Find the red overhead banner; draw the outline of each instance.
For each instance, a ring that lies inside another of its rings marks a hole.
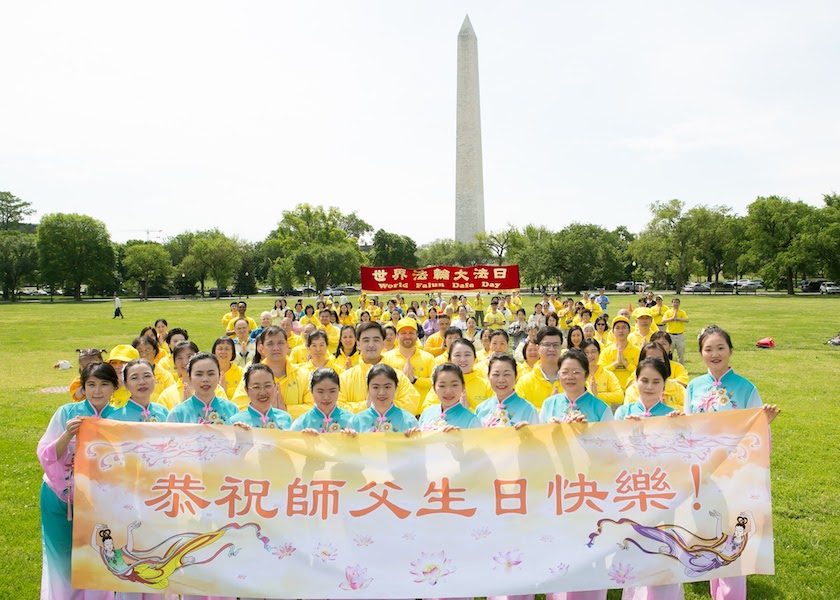
[[[398,266],[388,267],[361,267],[361,289],[366,292],[375,292],[402,291],[408,292],[445,291],[495,291],[514,290],[519,288],[519,270],[518,265],[495,266],[491,265],[480,265],[471,267],[445,266],[435,266],[413,269]]]

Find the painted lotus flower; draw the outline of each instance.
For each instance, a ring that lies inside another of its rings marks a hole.
[[[339,584],[340,588],[345,590],[352,591],[364,589],[369,586],[372,581],[372,578],[365,578],[367,569],[357,564],[356,566],[347,566],[345,569],[345,575],[346,581]]]
[[[407,532],[402,535],[403,540],[412,541],[416,538],[416,534],[412,532]]]
[[[369,535],[358,535],[354,537],[354,541],[358,547],[362,547],[369,546],[374,542],[373,538]]]
[[[629,565],[624,566],[622,562],[617,565],[611,565],[608,575],[609,578],[619,585],[624,585],[636,577],[632,574],[633,566]]]
[[[490,535],[491,531],[486,527],[481,527],[483,528],[473,530],[471,533],[472,537],[476,540],[484,539]]]
[[[327,543],[325,544],[318,544],[313,551],[313,555],[324,563],[335,560],[338,554],[337,549],[331,544]]]
[[[554,542],[554,538],[552,535],[544,534],[540,536],[540,541],[544,543],[550,543]]]
[[[569,565],[565,563],[559,563],[558,565],[549,568],[550,574],[557,576],[561,576],[567,574],[569,569]]]
[[[297,549],[289,543],[285,544],[274,548],[275,549],[271,552],[278,557],[281,561],[282,559],[292,555]]]
[[[445,551],[437,553],[421,553],[420,557],[410,563],[412,568],[410,572],[415,577],[414,583],[427,583],[431,585],[436,585],[439,581],[443,581],[445,577],[455,572],[455,568],[451,566],[451,560],[445,556]]]
[[[491,558],[498,564],[493,568],[496,570],[503,570],[510,573],[514,568],[518,568],[523,562],[523,554],[517,549],[498,553]]]

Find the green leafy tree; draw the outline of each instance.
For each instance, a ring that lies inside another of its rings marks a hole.
[[[20,199],[9,192],[0,192],[0,230],[5,231],[16,230],[23,223],[23,219],[34,214],[35,210],[31,207],[31,203]]]
[[[508,229],[497,232],[486,233],[482,232],[476,235],[476,240],[484,249],[488,255],[492,256],[497,265],[502,265],[506,261],[508,252],[517,234],[517,229],[509,225]]]
[[[824,206],[813,212],[806,221],[802,238],[804,251],[816,261],[817,266],[825,276],[835,281],[840,281],[840,195],[832,193],[824,195]]]
[[[428,266],[437,265],[470,266],[489,263],[490,257],[484,247],[476,241],[467,243],[455,241],[450,239],[443,239],[432,242],[419,248],[417,254],[419,265]]]
[[[234,292],[240,295],[249,295],[257,292],[256,277],[256,272],[261,260],[258,245],[249,243],[241,243],[239,249],[241,260],[234,279]]]
[[[8,300],[16,301],[16,291],[20,283],[24,278],[33,274],[37,268],[38,257],[36,243],[36,235],[14,231],[0,231],[0,273],[2,273],[3,297]]]
[[[808,256],[806,245],[802,242],[805,226],[815,209],[801,201],[793,202],[786,198],[777,196],[758,197],[748,208],[747,225],[747,235],[749,239],[749,250],[755,262],[763,265],[761,272],[763,278],[772,282],[783,281],[789,295],[794,295],[794,275],[797,270],[807,271],[809,260],[813,265],[813,258]]]
[[[577,292],[599,286],[604,286],[622,276],[623,269],[621,241],[619,236],[596,225],[588,224],[572,224],[558,233],[551,248],[554,270],[566,290]]]
[[[241,262],[241,258],[237,242],[215,229],[205,232],[198,233],[189,253],[179,267],[184,272],[188,271],[200,281],[202,297],[204,294],[205,280],[209,277],[216,281],[218,299],[220,290],[227,287],[231,282]]]
[[[523,287],[541,288],[557,281],[557,274],[552,263],[556,234],[541,226],[527,225],[522,231],[518,231],[512,237],[507,254],[510,263],[519,265],[520,281]]]
[[[673,275],[676,281],[676,291],[679,293],[690,272],[695,253],[693,242],[694,234],[690,221],[683,213],[683,203],[676,199],[665,202],[655,202],[650,205],[652,218],[631,246],[631,252],[636,258],[638,265],[653,273],[655,281],[665,281],[669,272]]]
[[[728,207],[720,206],[711,207],[701,206],[688,210],[685,215],[690,225],[689,229],[693,232],[692,242],[697,258],[702,264],[706,273],[706,279],[710,281],[713,279],[717,283],[727,261],[727,250],[730,246],[730,240],[734,232],[734,219]]]
[[[274,289],[280,289],[286,292],[290,291],[294,286],[294,282],[296,274],[294,262],[290,258],[278,257],[273,261],[268,272],[267,281]]]
[[[148,298],[149,286],[150,282],[157,280],[165,282],[171,277],[173,270],[170,253],[160,244],[155,242],[145,242],[127,247],[122,262],[128,277],[135,280],[140,285],[144,298]]]
[[[372,266],[403,266],[409,268],[415,268],[418,264],[416,243],[410,237],[392,233],[379,229],[375,233],[370,254],[370,262]]]
[[[37,245],[40,261],[41,273],[44,280],[51,284],[61,283],[72,287],[75,301],[81,300],[81,285],[86,284],[97,284],[113,279],[115,255],[110,238],[104,223],[85,215],[56,213],[44,216],[41,220],[37,232]]]

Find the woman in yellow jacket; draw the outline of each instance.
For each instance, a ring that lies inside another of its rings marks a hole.
[[[624,402],[624,392],[615,374],[599,365],[601,346],[597,340],[591,339],[581,343],[580,348],[586,356],[589,363],[589,377],[587,383],[588,391],[610,406],[612,411]]]
[[[300,369],[306,373],[307,381],[309,375],[318,368],[326,367],[331,368],[339,374],[344,370],[335,356],[329,354],[328,341],[328,337],[326,332],[322,330],[315,330],[307,336],[306,343],[309,359],[307,362],[300,366]]]
[[[352,304],[348,302],[340,307],[338,317],[338,323],[342,326],[351,326],[355,327],[356,323],[356,319],[355,315],[352,311]]]
[[[139,357],[147,360],[156,365],[156,360],[160,360],[160,355],[158,351],[156,338],[149,335],[143,335],[133,340],[131,345],[137,350]],[[160,395],[165,389],[175,383],[175,378],[166,369],[160,368],[154,368],[155,387],[150,397],[150,402],[157,402]]]
[[[357,365],[359,361],[360,354],[357,348],[357,339],[355,327],[351,325],[343,325],[340,331],[339,345],[335,352],[335,357],[337,364],[342,367],[342,371],[347,370]]]
[[[303,316],[300,317],[299,322],[302,327],[304,327],[309,324],[313,324],[316,328],[319,324],[319,320],[315,313],[315,309],[310,303],[305,307]]]
[[[677,361],[671,360],[671,346],[672,342],[671,337],[664,329],[653,334],[650,339],[651,343],[656,343],[662,346],[669,360],[671,371],[670,379],[675,381],[684,387],[688,385],[689,379],[689,375],[685,367]]]
[[[662,346],[657,343],[651,343],[644,346],[640,353],[640,362],[647,358],[655,358],[661,360],[664,364],[668,373],[668,377],[666,381],[662,401],[666,405],[678,411],[683,411],[685,399],[686,389],[672,378],[670,364],[667,355]],[[632,404],[636,402],[640,396],[638,388],[635,381],[635,374],[629,379],[624,399],[624,404]]]
[[[218,359],[220,372],[220,384],[225,390],[229,399],[232,396],[239,384],[242,380],[244,371],[240,366],[232,362],[232,360],[236,352],[234,342],[226,336],[222,336],[215,341],[212,347],[212,353]]]

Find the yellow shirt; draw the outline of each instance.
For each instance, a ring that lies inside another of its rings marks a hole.
[[[156,402],[164,406],[171,411],[174,407],[183,402],[184,385],[182,380],[176,379],[175,383],[167,388],[161,393]],[[220,385],[216,387],[215,395],[220,398],[227,400],[228,398],[226,391]]]
[[[611,406],[617,406],[623,403],[624,397],[624,393],[618,380],[614,373],[598,365],[597,371],[593,375],[591,372],[587,382],[587,387],[588,391],[606,403]],[[591,385],[593,377],[595,385]]]
[[[658,327],[662,325],[662,319],[667,309],[666,309],[664,305],[660,308],[657,304],[649,308],[653,317],[653,323]]]
[[[352,326],[356,326],[356,317],[352,313],[345,315],[339,315],[338,321],[341,326],[345,326],[347,325]]]
[[[368,407],[367,400],[367,374],[372,366],[361,359],[358,365],[340,374],[340,381],[339,404],[341,408],[356,413],[363,411]],[[419,393],[404,374],[397,369],[398,382],[395,400],[396,405],[414,415],[420,414],[421,400]]]
[[[542,407],[544,400],[550,396],[560,393],[563,391],[559,378],[553,383],[547,380],[538,361],[531,372],[524,376],[516,383],[515,390],[518,395],[532,403],[538,411]]]
[[[238,317],[230,319],[227,325],[228,329],[225,331],[232,331],[235,325],[235,322],[240,319],[243,319],[247,321],[249,329],[249,331],[253,331],[257,329],[257,325],[255,321],[249,316],[243,317]]]
[[[426,352],[435,356],[439,356],[445,353],[446,349],[443,345],[444,340],[441,332],[437,332],[427,337],[423,349]]]
[[[479,297],[474,300],[474,307],[475,311],[484,311],[485,302],[483,297]]]
[[[628,343],[633,345],[641,349],[646,344],[650,343],[650,337],[655,332],[651,329],[646,336],[642,336],[639,331],[635,331],[631,332],[628,336]]]
[[[228,325],[231,320],[232,319],[239,314],[237,313],[239,312],[234,313],[232,312],[228,312],[223,316],[221,320],[222,324],[225,329],[225,331],[227,331]]]
[[[304,344],[304,342],[301,336],[293,333],[291,335],[287,335],[287,343],[290,349],[293,349]]]
[[[484,328],[494,330],[502,329],[506,325],[506,320],[503,314],[497,311],[495,314],[491,311],[484,314],[483,323]]]
[[[494,393],[488,379],[475,372],[464,375],[466,392],[469,409],[474,412],[477,406],[485,400],[494,396]],[[427,396],[422,408],[421,412],[433,404],[439,404],[440,401],[433,389]]]
[[[590,302],[584,304],[586,309],[590,310],[591,314],[591,320],[592,322],[603,312],[599,304],[593,300],[590,300]]]
[[[242,368],[234,363],[231,363],[230,368],[226,371],[220,384],[224,387],[228,398],[232,397],[235,391],[243,377],[244,372]]]
[[[332,324],[329,324],[325,326],[320,324],[320,321],[317,325],[319,330],[325,331],[328,339],[327,344],[329,353],[334,354],[337,350],[340,339],[340,329]]]
[[[676,361],[669,361],[671,369],[671,376],[670,380],[675,381],[683,386],[687,386],[689,381],[689,375],[686,369],[683,365]]]
[[[634,373],[639,361],[640,348],[629,344],[624,351],[624,356],[628,364],[626,367],[618,368],[613,367],[618,355],[618,350],[616,344],[612,344],[602,351],[599,361],[599,365],[614,373],[618,380],[623,390],[626,390],[629,377]]]
[[[286,405],[286,410],[291,416],[293,420],[311,410],[314,405],[307,378],[304,370],[290,363],[287,358],[285,376],[280,378],[275,377],[275,382],[279,387],[280,393]],[[244,378],[237,387],[231,400],[242,410],[246,410],[249,403]]]
[[[299,322],[302,328],[309,324],[312,324],[317,327],[321,324],[320,323],[319,318],[315,315],[309,316],[305,314],[299,318]]]
[[[171,354],[170,354],[160,359],[155,368],[155,371],[162,370],[166,370],[172,375],[175,380],[178,380],[179,378],[176,368],[174,364],[174,360]]]
[[[666,323],[666,332],[670,334],[683,334],[685,331],[685,322],[671,321]],[[673,309],[667,309],[663,315],[663,319],[671,318],[675,316]],[[678,309],[675,317],[687,319],[687,314],[682,309]]]
[[[342,371],[346,370],[355,366],[358,364],[361,358],[361,353],[358,351],[348,358],[350,358],[350,365],[351,366],[347,367],[347,357],[343,350],[342,350],[339,355],[336,359],[336,363],[341,367]]]
[[[666,381],[664,393],[664,404],[673,408],[679,411],[684,411],[684,406],[686,389],[681,385],[672,379]],[[635,402],[639,399],[639,391],[634,377],[628,384],[624,398],[624,404],[631,404]]]
[[[304,345],[299,345],[292,349],[290,356],[290,360],[293,364],[297,365],[301,365],[308,361],[308,347]]]
[[[426,351],[415,348],[414,352],[410,360],[416,379],[413,385],[420,395],[421,402],[425,399],[432,386],[431,376],[434,368],[434,356]],[[393,350],[383,354],[383,362],[391,366],[396,370],[401,372],[406,363],[406,358],[401,354],[399,346]]]
[[[333,369],[338,375],[344,370],[342,366],[334,356],[328,355],[326,363],[324,367]],[[317,368],[310,359],[302,365],[298,365],[299,369],[305,372],[307,382],[311,375]]]

